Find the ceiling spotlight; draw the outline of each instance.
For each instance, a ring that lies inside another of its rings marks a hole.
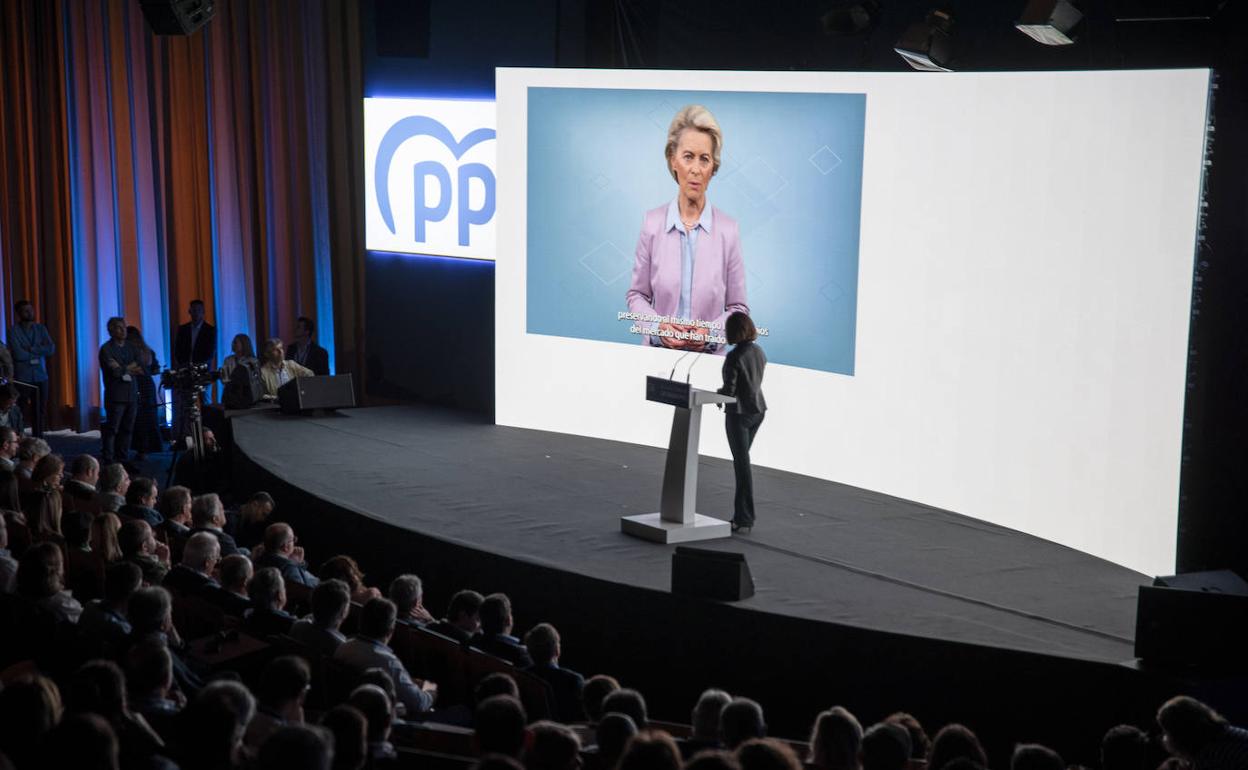
[[[1079,23],[1083,17],[1081,12],[1067,0],[1029,0],[1019,20],[1015,25],[1017,29],[1040,43],[1053,46],[1074,44],[1074,38],[1072,31]]]
[[[895,45],[895,50],[914,69],[922,71],[952,71],[949,64],[953,57],[954,50],[952,33],[953,18],[947,11],[931,10],[923,21],[910,25]]]
[[[831,36],[840,36],[855,35],[873,28],[879,19],[881,5],[878,0],[842,0],[834,5],[820,17],[820,24],[824,33]]]

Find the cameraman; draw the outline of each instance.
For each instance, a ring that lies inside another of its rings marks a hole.
[[[137,411],[138,391],[136,376],[144,372],[136,360],[134,348],[126,344],[127,330],[124,318],[114,317],[109,319],[107,327],[110,338],[99,350],[99,362],[104,388],[104,402],[107,421],[101,425],[101,457],[104,465],[115,461],[120,462],[127,460]]]

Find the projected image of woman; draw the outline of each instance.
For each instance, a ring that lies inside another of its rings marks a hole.
[[[678,187],[674,200],[645,213],[637,246],[631,284],[626,296],[630,312],[683,319],[691,323],[651,323],[650,330],[659,333],[643,336],[644,344],[671,348],[723,353],[722,346],[699,339],[687,339],[679,335],[709,335],[712,329],[705,322],[716,322],[720,330],[731,312],[748,313],[744,267],[737,221],[708,203],[707,190],[721,163],[723,135],[712,113],[701,105],[688,105],[677,112],[670,125],[665,148],[666,164]]]

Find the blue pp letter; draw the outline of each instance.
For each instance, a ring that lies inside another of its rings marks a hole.
[[[460,246],[469,246],[469,226],[484,224],[491,220],[495,212],[495,177],[489,167],[479,163],[467,163],[460,167],[458,173],[458,187],[460,198],[458,221],[458,238]],[[484,186],[484,201],[481,209],[470,209],[469,181],[474,178],[481,180]]]
[[[451,201],[451,181],[448,172],[442,164],[432,161],[422,161],[414,165],[414,185],[415,241],[421,243],[426,242],[426,223],[442,221],[449,212]],[[425,179],[430,176],[435,177],[438,181],[440,188],[438,204],[434,207],[427,206],[425,199]]]

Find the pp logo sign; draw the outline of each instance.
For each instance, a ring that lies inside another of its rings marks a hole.
[[[494,102],[449,100],[365,98],[365,143],[366,246],[369,250],[490,259],[495,259],[495,111]]]

